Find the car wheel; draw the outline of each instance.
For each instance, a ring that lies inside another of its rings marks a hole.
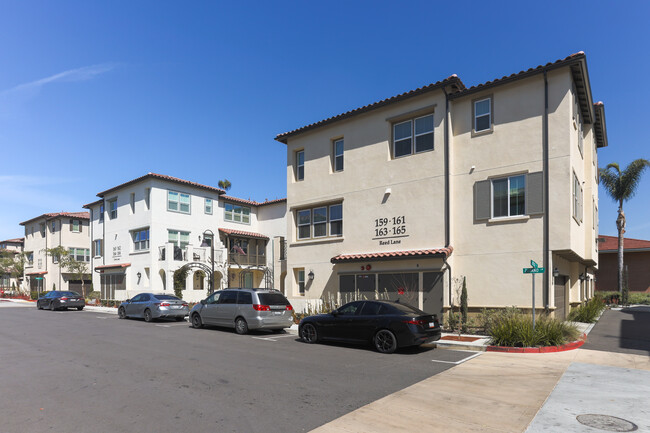
[[[41,304],[37,301],[37,304],[36,305],[38,310],[42,310],[43,308]]]
[[[120,307],[118,310],[118,318],[121,319],[125,319],[127,317],[125,311],[124,307]]]
[[[236,319],[235,324],[235,330],[238,334],[242,335],[247,333],[248,331],[248,327],[247,322],[242,318],[240,317]]]
[[[55,305],[53,301],[51,304],[50,302],[50,309],[51,311],[55,311],[59,308],[55,307]]]
[[[145,322],[151,322],[153,319],[151,311],[148,309],[147,308],[144,312],[144,318]]]
[[[397,346],[397,339],[392,331],[384,329],[377,332],[373,340],[375,347],[379,352],[388,354],[392,353],[396,350]]]
[[[300,336],[302,340],[306,343],[311,344],[318,342],[318,334],[316,329],[314,325],[309,323],[303,325],[300,331]]]
[[[199,314],[197,313],[191,317],[191,321],[192,327],[198,329],[202,327],[203,326],[201,318]]]
[[[77,307],[77,310],[80,311],[84,309],[84,308],[82,305],[81,307]]]

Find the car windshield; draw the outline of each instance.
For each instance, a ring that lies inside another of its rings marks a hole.
[[[289,301],[280,293],[262,293],[258,294],[259,300],[262,305],[290,305]]]
[[[174,296],[168,295],[155,295],[155,298],[159,300],[180,300],[180,299]]]
[[[395,303],[391,303],[387,305],[389,305],[393,307],[399,311],[400,312],[408,314],[427,315],[425,312],[407,304]]]

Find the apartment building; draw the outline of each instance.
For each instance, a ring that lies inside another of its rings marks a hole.
[[[184,282],[183,299],[193,301],[203,299],[210,290],[210,276],[214,271],[214,288],[231,287],[270,287],[282,289],[281,280],[286,264],[281,254],[286,228],[286,199],[258,202],[228,196],[223,189],[155,173],[150,173],[99,193],[100,200],[84,205],[91,213],[92,264],[94,288],[101,290],[102,299],[124,300],[142,292],[174,292],[174,279]],[[181,276],[180,269],[185,272],[184,281]]]
[[[0,241],[0,252],[2,252],[4,258],[16,260],[18,255],[23,252],[24,238],[17,238]],[[9,273],[0,274],[0,290],[6,291],[9,290],[19,290],[21,285],[22,276],[18,277],[9,272]]]
[[[90,249],[89,216],[88,212],[59,212],[57,213],[47,213],[20,223],[24,228],[24,252],[26,256],[22,286],[23,291],[73,290],[82,293],[82,280],[59,265],[58,257],[47,255],[46,249],[62,246],[77,260],[90,263]],[[83,285],[91,286],[90,275],[83,276]]]
[[[593,102],[584,52],[560,60],[467,88],[456,74],[433,84],[358,108],[277,136],[277,140],[287,145],[287,200],[288,272],[287,291],[291,296],[325,300],[382,297],[404,299],[430,312],[442,312],[457,304],[462,280],[466,279],[470,309],[495,308],[515,305],[532,309],[531,275],[522,273],[534,261],[546,271],[537,277],[535,305],[564,317],[570,305],[578,304],[591,296],[598,256],[596,251],[598,194],[597,149],[608,145],[603,104]]]

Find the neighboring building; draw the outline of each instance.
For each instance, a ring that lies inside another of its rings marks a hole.
[[[91,211],[92,262],[94,287],[101,290],[101,299],[123,300],[141,292],[174,292],[174,273],[181,268],[188,269],[183,297],[191,302],[205,298],[209,290],[209,275],[214,264],[215,289],[226,287],[273,287],[281,289],[286,263],[281,255],[281,248],[286,230],[286,199],[258,202],[227,196],[224,190],[164,175],[150,173],[99,193],[100,200],[83,206]],[[214,259],[212,262],[210,244],[214,235]]]
[[[456,76],[278,135],[275,139],[287,145],[288,273],[287,291],[290,296],[320,299],[385,296],[405,299],[430,312],[442,312],[457,304],[461,279],[466,276],[470,309],[512,306],[531,308],[531,276],[521,272],[533,259],[547,272],[537,277],[536,308],[547,308],[563,318],[569,305],[582,302],[591,295],[597,262],[597,149],[607,145],[603,104],[593,104],[585,54],[578,53],[561,60],[468,88]]]
[[[0,250],[9,253],[15,260],[15,256],[23,252],[24,238],[17,238],[15,239],[11,239],[0,241]],[[15,277],[10,274],[2,274],[0,277],[0,290],[5,291],[15,289],[20,291],[22,277]]]
[[[89,216],[88,212],[78,212],[74,213],[61,212],[57,213],[47,213],[20,223],[25,229],[24,248],[26,259],[24,270],[23,290],[40,292],[54,290],[72,290],[82,293],[82,280],[60,267],[57,257],[48,256],[45,250],[61,246],[67,249],[76,260],[90,263],[90,249]],[[83,284],[87,285],[86,289],[88,292],[90,285],[90,275],[86,275],[83,279]]]
[[[627,279],[630,291],[645,292],[650,292],[650,241],[628,238],[624,238],[624,277],[627,270]],[[601,235],[599,246],[599,263],[598,270],[596,274],[596,290],[607,291],[618,291],[618,237],[612,236]]]

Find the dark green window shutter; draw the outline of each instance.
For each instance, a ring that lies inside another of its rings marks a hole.
[[[485,180],[474,183],[474,214],[476,220],[480,220],[489,219],[491,216],[491,180]]]
[[[543,172],[539,172],[531,173],[527,174],[526,183],[526,214],[529,215],[543,214],[544,210],[543,183]]]

